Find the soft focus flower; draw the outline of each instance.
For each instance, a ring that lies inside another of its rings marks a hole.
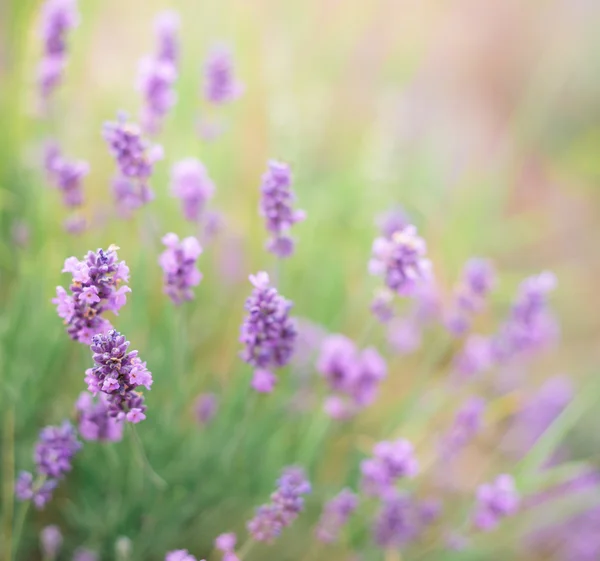
[[[163,120],[167,113],[175,104],[177,100],[177,95],[174,89],[174,85],[177,78],[177,69],[171,62],[152,56],[148,56],[141,59],[138,71],[138,82],[137,86],[143,97],[144,103],[140,119],[144,130],[150,134],[159,132]]]
[[[467,379],[484,372],[493,366],[492,344],[489,338],[478,335],[470,335],[466,340],[462,349],[454,358],[454,369],[459,378],[463,379]]]
[[[73,561],[99,561],[99,556],[97,552],[87,548],[80,547],[76,549],[73,555]]]
[[[376,224],[382,236],[390,240],[396,232],[401,231],[410,224],[408,217],[404,211],[399,208],[394,208],[376,217]]]
[[[485,408],[485,402],[482,398],[476,397],[472,397],[460,408],[456,415],[453,423],[448,431],[443,437],[441,443],[441,453],[444,458],[449,458],[453,456],[462,448],[481,430]]]
[[[251,383],[251,387],[260,393],[271,393],[277,381],[276,377],[273,373],[268,370],[259,368],[254,371],[253,377]]]
[[[117,211],[122,217],[126,218],[130,216],[132,212],[154,200],[154,194],[151,188],[146,183],[139,183],[133,180],[117,174],[112,181],[112,191],[116,205]]]
[[[38,68],[38,87],[42,101],[47,101],[55,88],[60,82],[63,70],[66,65],[67,46],[66,41],[67,32],[79,25],[79,16],[76,0],[46,0],[42,7],[39,35],[43,42],[43,55]]]
[[[55,559],[59,552],[63,541],[63,536],[58,526],[54,525],[50,525],[43,528],[40,533],[40,543],[43,555],[45,559]]]
[[[164,291],[171,299],[177,305],[194,298],[192,288],[200,283],[202,276],[196,265],[198,258],[202,252],[202,248],[196,238],[191,236],[180,240],[176,234],[168,233],[161,239],[166,248],[159,258],[159,263],[163,270]]]
[[[198,396],[195,403],[195,411],[198,422],[202,425],[207,425],[212,420],[216,413],[218,408],[218,399],[216,395],[212,393],[206,393]]]
[[[256,509],[255,517],[247,523],[247,527],[249,532],[254,540],[270,543],[280,535],[281,531],[295,520],[304,507],[304,500],[302,496],[311,492],[311,486],[304,474],[303,470],[297,467],[289,467],[284,469],[281,476],[277,482],[277,489],[271,496],[271,502]]]
[[[269,275],[265,272],[260,272],[255,275],[250,275],[250,280],[254,287],[252,294],[246,301],[245,308],[247,315],[241,326],[240,342],[245,345],[241,355],[243,360],[257,369],[265,370],[283,367],[289,362],[293,353],[296,336],[295,325],[288,315],[293,304],[281,296],[275,288],[270,286]]]
[[[110,415],[108,397],[105,393],[100,393],[95,396],[87,392],[82,392],[79,397],[76,403],[76,408],[79,413],[79,433],[84,440],[93,441],[100,441],[115,442],[122,440],[123,424],[124,423]]]
[[[491,483],[481,485],[477,492],[477,504],[474,515],[474,523],[480,529],[486,531],[491,530],[496,527],[502,518],[512,515],[518,510],[519,504],[519,496],[516,490],[512,476],[504,474],[497,477],[495,481]]]
[[[371,311],[376,318],[382,323],[387,323],[394,317],[393,303],[394,295],[390,290],[383,288],[377,291],[371,303]]]
[[[84,259],[80,261],[74,257],[66,259],[63,271],[72,274],[72,282],[69,288],[71,295],[62,287],[56,287],[56,298],[51,301],[57,305],[57,312],[67,326],[67,332],[73,340],[86,344],[90,344],[93,336],[98,333],[104,333],[112,327],[109,321],[102,316],[105,311],[111,311],[115,313],[125,304],[125,294],[131,291],[126,285],[118,286],[129,281],[129,270],[124,261],[118,261],[116,247],[112,246],[105,251],[99,248],[95,253],[90,251]]]
[[[81,206],[84,200],[82,181],[85,176],[89,174],[89,166],[86,161],[69,160],[64,157],[56,144],[53,143],[46,146],[44,160],[46,175],[51,185],[61,191],[64,205],[68,208],[75,208]]]
[[[402,230],[396,231],[391,238],[379,237],[375,239],[372,250],[373,256],[369,263],[369,272],[374,275],[383,276],[387,287],[392,291],[400,295],[411,295],[419,284],[429,280],[431,268],[431,262],[425,258],[426,250],[426,245],[424,240],[418,236],[415,226],[407,226]]]
[[[358,499],[357,495],[348,489],[343,489],[341,492],[328,502],[325,505],[316,529],[316,536],[319,540],[327,543],[331,543],[337,541],[341,530],[358,506]]]
[[[267,246],[268,250],[280,258],[290,257],[294,250],[294,240],[287,234],[292,225],[306,218],[304,211],[294,210],[293,205],[295,198],[291,185],[292,181],[290,168],[287,164],[271,160],[268,164],[268,170],[262,177],[260,211],[266,222],[266,229],[272,234]]]
[[[216,549],[223,552],[231,552],[235,549],[237,538],[234,533],[225,533],[219,535],[215,540],[214,544]]]
[[[376,444],[373,450],[373,457],[361,462],[362,486],[364,492],[369,495],[384,496],[392,491],[395,483],[402,478],[406,477],[410,478],[415,476],[418,471],[418,463],[414,455],[413,445],[407,440],[399,439],[395,441],[383,441]]]
[[[243,92],[243,85],[234,77],[233,62],[230,50],[221,44],[213,47],[208,56],[205,64],[204,73],[204,95],[207,101],[216,105],[227,103],[232,101],[239,97]]]
[[[125,337],[115,330],[110,330],[106,335],[102,334],[94,335],[91,346],[95,366],[87,370],[85,380],[88,385],[88,390],[93,393],[102,392],[108,395],[107,403],[110,416],[115,417],[119,420],[125,419],[130,422],[137,423],[145,418],[144,412],[146,408],[142,394],[135,390],[140,386],[150,389],[153,382],[151,373],[147,370],[146,365],[138,356],[138,351],[126,352],[130,344]]]
[[[203,211],[208,200],[212,198],[214,194],[215,188],[214,184],[208,175],[205,167],[200,161],[194,158],[189,158],[180,161],[173,166],[171,174],[171,193],[181,200],[184,217],[189,221],[196,222],[200,220]]]
[[[175,550],[167,553],[165,557],[165,561],[196,561],[196,559],[193,555],[189,554],[188,550],[182,550]]]
[[[495,274],[492,264],[484,259],[474,258],[467,261],[463,270],[461,282],[455,289],[454,300],[445,320],[446,326],[450,332],[457,336],[463,335],[469,329],[472,316],[483,308],[485,301],[495,282]]]
[[[87,224],[85,217],[76,214],[72,214],[63,221],[63,227],[66,232],[71,235],[78,235],[82,233],[86,230]]]
[[[413,318],[395,318],[389,323],[387,331],[387,339],[393,350],[402,355],[411,353],[417,350],[421,347],[422,339],[422,332],[421,328]]]
[[[157,14],[154,23],[155,32],[157,41],[157,58],[162,61],[169,62],[174,65],[178,62],[179,54],[179,47],[178,34],[180,26],[180,15],[174,10],[166,10]]]

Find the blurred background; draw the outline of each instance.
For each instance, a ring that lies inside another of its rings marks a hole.
[[[69,340],[51,302],[56,285],[68,283],[61,274],[64,258],[115,243],[131,269],[131,296],[113,325],[126,334],[154,374],[154,387],[147,395],[148,419],[138,427],[150,464],[169,484],[164,491],[142,476],[127,438],[112,446],[88,442],[47,510],[29,512],[15,559],[40,559],[37,535],[45,524],[59,524],[65,538],[64,560],[83,545],[112,560],[119,535],[132,540],[131,559],[162,559],[168,550],[184,546],[200,558],[219,559],[210,549],[215,535],[226,530],[242,531],[253,507],[267,500],[282,465],[302,463],[316,486],[304,516],[275,546],[255,548],[247,559],[383,559],[383,553],[367,550],[369,523],[355,524],[343,545],[315,550],[306,545],[323,502],[345,485],[356,486],[359,461],[377,440],[402,435],[415,440],[424,458],[432,453],[434,436],[459,402],[456,396],[427,410],[413,389],[439,335],[426,336],[419,351],[405,357],[388,350],[384,331],[376,326],[368,336],[387,358],[390,371],[379,403],[349,423],[331,427],[320,410],[319,381],[312,366],[289,372],[272,397],[250,395],[250,369],[238,357],[238,337],[250,272],[275,269],[274,258],[264,251],[266,235],[258,210],[261,177],[271,157],[291,164],[299,207],[306,210],[308,220],[294,227],[298,251],[282,265],[279,291],[294,302],[294,314],[330,331],[361,338],[376,281],[366,273],[378,214],[401,206],[426,240],[438,281],[448,295],[468,257],[492,258],[500,279],[487,313],[477,322],[476,332],[491,332],[508,310],[520,280],[547,268],[559,278],[552,304],[561,323],[561,343],[519,370],[515,392],[498,397],[502,420],[549,376],[566,375],[577,389],[588,386],[600,363],[600,316],[596,299],[600,274],[600,3],[593,0],[474,1],[392,0],[221,0],[217,2],[149,0],[80,0],[81,24],[68,36],[69,63],[50,118],[42,119],[36,106],[35,74],[42,47],[37,31],[41,3],[30,0],[3,0],[0,6],[0,304],[2,432],[2,535],[6,545],[18,508],[12,493],[15,470],[31,468],[31,451],[40,428],[70,416],[92,358],[87,348]],[[181,51],[176,104],[156,139],[166,152],[151,181],[157,199],[127,220],[117,214],[109,186],[115,167],[101,134],[102,124],[123,110],[136,118],[143,102],[135,86],[139,59],[154,49],[153,20],[165,8],[181,13]],[[193,302],[176,309],[161,292],[162,274],[157,262],[162,234],[197,235],[194,225],[185,222],[168,188],[171,165],[187,156],[201,159],[217,187],[211,206],[222,216],[217,235],[205,240],[199,266],[204,275]],[[85,181],[85,232],[70,236],[62,227],[67,214],[56,191],[47,187],[42,164],[43,144],[57,138],[66,154],[89,162],[91,170]],[[564,559],[556,553],[527,548],[521,531],[512,527],[455,558],[436,536],[402,554],[388,551],[386,559]],[[212,108],[202,97],[202,65],[213,43],[229,44],[245,93],[227,107]],[[496,448],[506,427],[502,423],[469,453],[460,471],[468,490],[515,465]],[[588,406],[559,437],[570,458],[596,466],[600,444],[597,411]],[[218,394],[220,409],[210,426],[199,426],[194,416],[194,399],[203,391]],[[438,395],[450,369],[449,360],[438,361],[420,396]],[[214,140],[201,137],[206,122],[223,130]]]

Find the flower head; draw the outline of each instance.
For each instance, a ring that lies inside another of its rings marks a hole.
[[[456,415],[454,421],[449,430],[442,439],[441,444],[441,453],[445,458],[449,458],[466,445],[481,429],[483,421],[483,414],[485,410],[485,401],[478,397],[473,397],[468,400],[459,410]]]
[[[194,158],[189,158],[180,161],[173,166],[171,176],[171,191],[172,195],[180,199],[182,204],[182,210],[185,218],[190,221],[195,222],[199,221],[208,200],[213,197],[215,189],[214,184],[209,177],[206,169],[200,161]]]
[[[76,408],[79,414],[79,433],[84,440],[114,442],[122,440],[123,423],[110,414],[108,397],[105,393],[100,393],[95,396],[87,392],[82,392],[79,397],[76,403]]]
[[[202,425],[207,425],[212,420],[216,413],[218,408],[218,399],[216,395],[212,393],[207,393],[203,394],[200,394],[196,400],[195,405],[195,410],[197,421]]]
[[[204,75],[204,96],[208,102],[219,105],[230,102],[238,98],[243,92],[243,85],[236,79],[234,75],[232,55],[229,49],[221,44],[213,47],[208,56],[205,64]]]
[[[171,62],[152,56],[148,56],[141,59],[138,71],[138,82],[137,86],[144,99],[144,107],[141,114],[141,122],[145,131],[150,134],[159,132],[163,120],[167,113],[176,103],[177,97],[174,87],[177,76],[177,69]]]
[[[154,23],[155,32],[157,41],[157,58],[162,61],[169,62],[174,65],[176,64],[179,56],[179,47],[178,34],[180,26],[180,15],[174,10],[166,10],[157,14]]]
[[[497,526],[501,519],[514,514],[518,510],[519,504],[519,496],[514,483],[512,476],[504,474],[497,477],[495,481],[491,483],[481,485],[477,492],[477,504],[474,515],[474,522],[477,527],[485,531],[489,531]]]
[[[53,143],[46,146],[44,162],[46,174],[51,185],[62,192],[64,206],[70,208],[80,207],[83,203],[83,188],[82,183],[83,179],[89,172],[89,166],[85,161],[69,160],[62,155],[57,145]]]
[[[348,489],[343,489],[341,492],[328,502],[325,505],[316,529],[316,536],[321,542],[331,543],[337,541],[341,530],[358,506],[358,499],[357,495]]]
[[[177,306],[187,300],[192,300],[194,296],[192,288],[200,283],[202,276],[196,265],[198,257],[202,252],[202,248],[196,238],[191,236],[180,241],[177,235],[171,232],[163,237],[162,241],[166,248],[159,258],[159,263],[164,273],[164,291]]]
[[[306,219],[304,211],[294,210],[293,205],[295,196],[291,186],[292,181],[290,168],[287,164],[271,160],[268,165],[268,169],[262,178],[260,211],[266,222],[267,229],[272,235],[267,246],[268,250],[281,258],[288,257],[294,252],[294,241],[287,233],[293,224]]]
[[[40,533],[40,544],[45,559],[55,559],[59,552],[63,541],[63,537],[59,527],[55,525],[50,525],[43,528]]]

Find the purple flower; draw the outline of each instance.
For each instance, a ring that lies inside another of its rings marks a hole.
[[[46,0],[42,8],[39,34],[43,42],[43,56],[38,69],[38,84],[42,100],[47,100],[56,86],[59,84],[63,69],[66,65],[66,36],[68,31],[76,27],[79,23],[79,16],[76,0]]]
[[[251,387],[259,393],[271,393],[276,385],[277,379],[275,375],[268,370],[259,368],[254,371],[253,377],[251,383]]]
[[[194,298],[192,288],[200,283],[202,276],[196,265],[198,257],[202,253],[202,249],[197,239],[191,236],[180,241],[177,235],[173,233],[168,233],[161,239],[167,249],[159,256],[159,263],[163,270],[164,291],[176,305]]]
[[[144,99],[144,107],[142,111],[140,120],[145,131],[151,135],[160,131],[162,121],[168,112],[175,105],[177,97],[174,86],[177,77],[177,71],[173,63],[152,56],[148,56],[141,59],[138,71],[138,88]]]
[[[478,488],[477,495],[477,504],[474,516],[474,523],[480,530],[489,531],[496,527],[502,518],[512,515],[517,512],[519,505],[519,496],[516,490],[512,476],[504,474],[497,477],[495,481],[491,483],[482,485]]]
[[[420,348],[422,341],[422,331],[418,323],[412,318],[397,318],[390,321],[387,331],[387,339],[391,347],[398,353],[403,355],[412,353]]]
[[[402,230],[396,231],[391,238],[379,237],[375,239],[372,250],[373,256],[369,263],[369,272],[374,275],[383,276],[387,287],[392,291],[400,295],[409,295],[413,293],[418,285],[430,280],[431,264],[429,260],[425,258],[426,250],[426,245],[424,240],[418,236],[415,226],[407,226]]]
[[[452,457],[462,448],[481,430],[485,408],[485,401],[477,397],[472,397],[460,408],[455,417],[454,421],[449,430],[442,439],[441,444],[441,453],[443,457],[447,459]]]
[[[380,215],[376,219],[376,224],[382,236],[390,240],[396,232],[404,230],[410,223],[407,215],[402,209],[396,208],[398,209],[392,209]]]
[[[269,275],[265,272],[260,272],[255,275],[250,275],[250,280],[255,288],[245,304],[245,309],[248,313],[241,326],[240,341],[245,347],[241,355],[243,360],[257,369],[266,370],[285,366],[290,360],[293,353],[296,336],[295,325],[288,315],[293,304],[281,296],[274,287],[270,286]]]
[[[118,286],[129,281],[129,270],[124,261],[118,261],[116,246],[110,246],[106,251],[99,249],[95,252],[89,252],[84,260],[79,261],[76,257],[69,257],[65,262],[63,272],[72,273],[72,282],[69,288],[71,295],[62,287],[56,287],[56,298],[51,301],[57,305],[57,312],[67,326],[67,332],[73,340],[90,345],[93,335],[111,330],[111,323],[101,316],[106,311],[111,311],[115,313],[126,303],[126,294],[132,290],[126,285]]]
[[[290,526],[304,508],[304,500],[302,496],[311,492],[311,486],[305,476],[303,470],[297,467],[289,467],[284,469],[280,478],[277,482],[277,489],[271,496],[271,502],[256,509],[255,517],[247,523],[247,528],[253,539],[257,541],[272,542],[281,532],[284,528]]]
[[[201,425],[207,425],[212,420],[216,413],[218,408],[218,400],[216,395],[212,393],[206,393],[198,396],[195,405],[196,418]]]
[[[134,184],[129,190],[136,194],[140,205],[152,199],[150,188],[148,182],[154,170],[154,164],[163,157],[162,147],[156,144],[150,144],[142,135],[140,127],[132,122],[128,122],[125,113],[120,113],[116,121],[106,122],[103,128],[103,136],[118,166],[120,176]],[[123,184],[114,187],[116,194],[127,191]],[[118,196],[117,203],[121,202]],[[132,195],[128,195],[130,200]]]
[[[87,392],[82,392],[79,397],[76,403],[76,408],[79,413],[79,433],[84,440],[93,441],[100,441],[115,442],[122,440],[123,423],[110,415],[108,397],[104,392],[94,396]]]
[[[84,200],[82,183],[83,179],[89,172],[89,165],[84,161],[69,160],[63,157],[57,145],[51,144],[46,147],[44,161],[46,174],[51,185],[62,192],[63,200],[64,205],[69,208],[75,208],[81,206]]]
[[[126,352],[130,344],[118,331],[110,330],[106,335],[102,334],[95,335],[92,340],[91,349],[95,366],[87,370],[85,380],[88,385],[88,390],[93,393],[102,392],[108,395],[106,403],[108,407],[108,414],[120,420],[125,419],[130,422],[137,423],[145,418],[144,413],[146,409],[142,394],[135,390],[142,385],[149,390],[153,382],[151,373],[147,370],[146,365],[138,356],[138,351]]]
[[[489,338],[478,335],[471,335],[466,340],[462,350],[458,353],[454,359],[454,368],[458,376],[463,379],[466,379],[482,373],[493,366],[492,343]]]
[[[195,222],[199,221],[207,201],[213,197],[215,189],[213,182],[209,177],[203,164],[198,160],[194,158],[189,158],[180,161],[173,166],[171,176],[171,191],[172,195],[180,199],[182,204],[182,210],[185,218],[190,221]]]
[[[33,476],[30,472],[24,471],[19,472],[19,473],[15,483],[15,495],[18,500],[23,501],[32,499],[34,495],[33,484]]]
[[[98,561],[99,557],[98,553],[94,551],[87,548],[80,547],[76,549],[73,555],[73,561]]]
[[[409,495],[393,492],[383,498],[382,505],[373,527],[373,534],[374,540],[378,546],[385,549],[400,548],[417,539],[426,527],[436,519],[439,514],[439,505],[426,501],[420,503]]]
[[[157,14],[154,23],[156,37],[158,46],[157,51],[157,58],[162,61],[170,63],[175,66],[179,57],[179,47],[178,34],[180,26],[180,16],[175,10],[167,10]]]
[[[446,326],[450,332],[457,336],[463,335],[469,329],[472,316],[483,308],[485,301],[495,282],[495,273],[492,264],[486,259],[474,258],[467,261],[463,270],[461,282],[455,289],[454,300],[445,320]]]
[[[406,477],[414,477],[418,471],[418,463],[414,455],[413,445],[405,439],[399,439],[395,441],[383,441],[376,444],[373,450],[373,457],[361,462],[362,486],[365,493],[369,495],[384,496],[392,491],[395,483],[400,479]]]
[[[231,53],[229,49],[221,44],[213,47],[208,56],[205,64],[204,75],[204,95],[208,102],[219,105],[230,102],[238,98],[243,92],[243,85],[234,77],[233,63]]]
[[[342,528],[356,509],[358,505],[358,499],[357,495],[348,489],[344,489],[325,505],[316,529],[316,537],[321,541],[327,543],[332,543],[338,540],[340,532]]]
[[[43,528],[40,533],[40,543],[44,559],[55,559],[59,552],[63,541],[63,536],[58,526],[54,525],[50,525]]]
[[[323,340],[319,357],[317,361],[317,371],[325,377],[331,391],[344,391],[348,384],[348,381],[354,376],[353,372],[356,366],[357,358],[357,350],[353,342],[348,338],[340,334],[334,334],[328,336]]]
[[[392,292],[384,288],[377,291],[371,305],[371,311],[380,323],[387,323],[391,321],[394,315],[393,304],[394,296]]]
[[[214,544],[215,548],[222,552],[228,553],[234,551],[236,545],[237,539],[236,535],[233,533],[225,533],[219,535],[215,540]]]
[[[112,181],[112,189],[115,200],[117,204],[117,211],[121,216],[126,218],[130,216],[132,212],[154,200],[154,194],[150,187],[144,183],[140,183],[117,174]]]
[[[189,554],[188,550],[182,550],[175,550],[167,553],[165,557],[165,561],[196,561],[196,559],[193,555]]]
[[[267,245],[268,250],[280,258],[290,257],[294,250],[294,240],[286,234],[292,225],[306,218],[304,211],[292,209],[295,198],[291,185],[292,181],[290,168],[287,164],[271,160],[268,164],[268,170],[262,177],[260,211],[266,222],[266,228],[272,235]]]

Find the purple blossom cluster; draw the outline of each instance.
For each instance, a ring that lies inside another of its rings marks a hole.
[[[290,526],[304,508],[304,501],[303,496],[311,492],[311,486],[302,469],[294,466],[285,468],[277,483],[277,489],[271,496],[271,502],[257,508],[253,519],[248,522],[247,529],[254,540],[270,543],[276,539],[284,528]]]
[[[407,296],[413,294],[417,286],[430,279],[431,273],[431,263],[426,257],[426,245],[424,240],[418,236],[415,226],[409,225],[400,230],[398,230],[389,237],[382,236],[375,239],[372,250],[372,257],[369,263],[369,272],[373,275],[383,276],[387,287],[393,292],[402,296]]]
[[[267,249],[280,258],[290,257],[294,251],[294,240],[287,234],[292,225],[303,220],[306,216],[305,212],[300,210],[294,210],[293,205],[295,196],[291,186],[292,182],[291,171],[288,164],[272,160],[268,164],[268,170],[262,177],[260,211],[266,222],[266,227],[271,236],[267,244]]]
[[[467,332],[470,326],[473,315],[477,313],[483,308],[485,301],[495,282],[495,273],[492,264],[487,260],[479,258],[471,258],[464,266],[461,282],[455,289],[453,301],[445,319],[446,328],[455,336],[460,336]]]
[[[177,11],[171,10],[166,10],[157,14],[154,22],[154,26],[157,43],[157,49],[156,53],[157,59],[165,62],[169,62],[175,66],[177,65],[179,58],[179,41],[178,36],[180,25],[180,17]]]
[[[408,440],[399,439],[394,441],[384,441],[377,443],[373,449],[373,457],[362,461],[361,466],[362,481],[361,485],[363,490],[367,495],[384,497],[394,492],[394,484],[402,478],[411,478],[418,474],[419,465],[414,453],[413,445]]]
[[[54,525],[50,525],[43,528],[40,533],[40,544],[44,559],[51,561],[57,557],[63,542],[63,536],[58,526]]]
[[[111,323],[102,315],[107,311],[117,313],[126,302],[126,294],[132,290],[125,284],[129,279],[129,270],[124,261],[118,261],[116,246],[111,246],[106,250],[99,249],[95,252],[90,251],[82,261],[73,256],[66,260],[62,272],[72,273],[72,281],[69,287],[70,295],[61,285],[56,288],[56,298],[51,301],[57,305],[57,311],[67,327],[67,332],[72,339],[89,345],[94,335],[106,332],[112,328]]]
[[[88,385],[88,390],[94,394],[101,392],[107,395],[108,414],[120,421],[126,420],[132,423],[138,423],[145,419],[145,412],[146,408],[142,394],[136,390],[142,386],[149,390],[153,382],[151,373],[146,367],[146,363],[141,361],[136,350],[128,352],[130,343],[125,337],[115,330],[111,330],[106,334],[98,334],[93,337],[90,348],[93,354],[94,367],[86,371],[85,381]]]
[[[452,457],[472,440],[482,428],[484,411],[486,405],[484,399],[477,397],[472,397],[466,401],[458,411],[450,428],[441,441],[440,451],[442,458],[447,459]]]
[[[241,326],[240,341],[244,346],[241,356],[244,361],[255,368],[254,378],[252,384],[255,390],[263,393],[272,391],[276,380],[272,370],[287,365],[292,356],[297,334],[294,321],[288,316],[293,303],[280,296],[276,288],[270,286],[270,278],[266,272],[260,272],[249,277],[254,289],[250,297],[246,300],[245,307],[247,314]]]
[[[417,539],[424,531],[429,526],[437,519],[440,513],[440,504],[436,501],[417,501],[410,495],[397,492],[392,492],[384,497],[381,502],[381,506],[373,526],[373,539],[378,546],[384,549],[391,549],[400,548]]]
[[[77,438],[75,429],[69,421],[64,421],[60,426],[46,426],[40,433],[34,452],[34,459],[37,477],[35,481],[32,473],[24,471],[20,472],[15,485],[15,494],[18,500],[24,501],[31,500],[38,509],[43,508],[51,498],[54,490],[62,478],[71,470],[73,457],[80,449],[81,445]]]
[[[317,370],[325,379],[332,393],[326,401],[325,408],[328,415],[337,419],[348,418],[369,405],[375,400],[379,384],[385,377],[387,373],[387,366],[384,360],[374,347],[369,347],[360,352],[351,340],[340,334],[328,335],[323,341],[317,363]]]
[[[204,165],[198,160],[194,158],[189,158],[180,161],[173,166],[171,174],[171,194],[181,200],[182,210],[185,219],[192,222],[199,222],[201,218],[207,202],[214,196],[215,186],[210,178]]]
[[[491,483],[484,484],[479,487],[477,493],[477,503],[473,518],[474,523],[476,527],[482,530],[487,531],[494,529],[503,518],[510,516],[516,513],[519,507],[520,500],[512,476],[504,474],[499,476]]]
[[[165,557],[165,561],[197,561],[195,557],[188,552],[188,550],[180,549],[182,550],[174,550],[167,553]]]
[[[337,541],[341,530],[358,506],[358,496],[349,489],[343,489],[340,493],[324,505],[322,513],[315,532],[318,540],[327,543],[332,543]]]
[[[216,45],[211,50],[208,55],[205,65],[204,72],[204,97],[210,103],[217,105],[221,105],[233,101],[243,94],[244,87],[235,77],[231,52],[225,45]]]
[[[219,406],[218,397],[212,393],[205,393],[198,396],[195,403],[195,415],[199,424],[203,426],[209,424],[216,414]]]
[[[180,241],[178,236],[172,232],[163,236],[162,241],[166,248],[159,258],[159,263],[164,273],[164,292],[177,305],[194,298],[192,288],[200,283],[202,276],[196,265],[198,258],[202,252],[202,248],[196,238],[191,236]]]
[[[239,557],[235,554],[235,549],[237,541],[237,536],[233,533],[225,533],[219,535],[215,540],[214,545],[217,550],[223,553],[222,561],[240,561]]]
[[[67,33],[79,25],[79,16],[76,0],[45,0],[42,9],[39,33],[43,44],[43,55],[38,67],[37,79],[39,94],[43,103],[47,102],[55,89],[60,83],[67,59]]]
[[[87,441],[93,441],[116,442],[122,440],[123,426],[123,422],[115,417],[111,414],[109,398],[107,394],[99,393],[95,396],[87,392],[82,392],[79,397],[76,403],[79,423],[78,429],[82,438]]]
[[[47,177],[52,187],[59,189],[61,191],[64,205],[68,208],[76,208],[81,206],[84,201],[83,187],[82,183],[84,178],[89,172],[89,166],[86,161],[76,160],[69,160],[63,156],[57,144],[52,143],[45,146],[44,164]]]
[[[125,211],[132,210],[152,200],[153,195],[148,182],[153,172],[155,163],[163,158],[163,148],[159,145],[150,143],[143,137],[141,128],[136,124],[129,121],[124,113],[119,113],[117,120],[105,123],[103,129],[103,136],[117,164],[119,173],[115,179],[114,191],[118,208]]]

